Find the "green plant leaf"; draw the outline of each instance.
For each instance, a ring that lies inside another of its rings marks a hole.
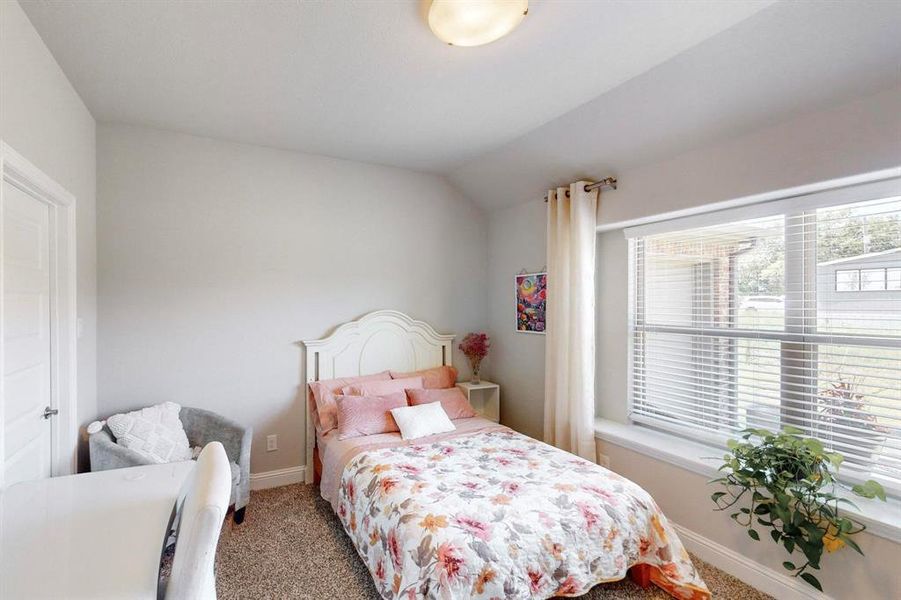
[[[748,535],[753,539],[756,541],[760,541],[759,535],[757,531],[753,529],[749,529],[748,531]]]
[[[869,499],[878,498],[883,501],[886,501],[886,494],[882,485],[873,480],[868,480],[862,484],[852,486],[852,492],[858,495]]]
[[[819,581],[812,574],[804,572],[800,575],[803,580],[813,587],[822,592],[823,590],[821,585]]]
[[[779,531],[775,529],[774,529],[770,531],[770,534],[774,542],[778,543],[781,537],[781,535]]]
[[[813,543],[821,542],[822,539],[825,534],[825,531],[812,522],[808,521],[802,526],[807,530],[808,534],[808,540]]]
[[[862,485],[858,484],[853,486],[851,491],[855,494],[862,497],[871,499],[875,497],[875,494],[869,491]]]
[[[864,484],[870,487],[874,492],[877,498],[878,498],[882,501],[887,501],[886,493],[882,485],[877,482],[873,480],[869,480]]]
[[[804,440],[804,444],[813,452],[820,455],[824,452],[824,448],[821,442],[813,438],[808,438]]]
[[[782,503],[780,503],[773,506],[772,510],[776,517],[777,518],[784,523],[791,523],[790,515],[788,511]]]
[[[786,561],[782,563],[784,568],[788,570],[794,570],[797,568],[796,567],[793,562],[788,561]]]
[[[798,546],[802,551],[812,568],[819,569],[819,561],[823,551],[823,545],[821,540],[816,542],[804,541],[800,540],[796,541]]]
[[[843,535],[839,535],[839,539],[843,540],[846,544],[857,552],[862,555],[864,554],[859,546],[856,542],[852,540],[850,536],[845,535],[841,534]]]
[[[792,435],[803,435],[804,431],[795,427],[787,425],[783,427],[782,431],[787,434]]]
[[[786,537],[783,540],[783,544],[786,550],[789,554],[793,554],[795,547],[795,543],[793,539]]]

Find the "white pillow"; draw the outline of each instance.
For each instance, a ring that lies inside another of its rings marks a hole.
[[[155,462],[162,463],[190,460],[193,455],[182,424],[179,418],[180,405],[170,402],[127,413],[114,415],[108,418],[106,422],[118,444],[130,449]]]
[[[435,434],[454,431],[456,428],[442,407],[440,401],[421,405],[396,408],[390,411],[401,433],[402,439],[406,440],[413,439]]]

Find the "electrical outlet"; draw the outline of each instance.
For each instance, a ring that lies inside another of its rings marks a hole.
[[[267,436],[266,441],[267,439],[267,452],[270,452],[278,450],[278,440],[276,434],[272,434]]]
[[[606,455],[602,454],[598,454],[598,464],[603,467],[609,469],[610,467],[610,457]]]

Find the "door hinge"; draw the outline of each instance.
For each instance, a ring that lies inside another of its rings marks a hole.
[[[44,419],[48,419],[52,416],[58,415],[59,411],[58,409],[53,409],[48,406],[49,407],[46,407],[44,412],[42,416],[43,416]]]

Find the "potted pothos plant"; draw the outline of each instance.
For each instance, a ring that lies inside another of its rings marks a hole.
[[[800,429],[786,427],[782,432],[774,433],[764,429],[745,429],[738,440],[730,440],[724,464],[718,469],[725,474],[709,482],[724,487],[711,495],[717,511],[732,511],[730,517],[741,526],[747,528],[748,534],[755,542],[761,539],[759,531],[768,529],[772,540],[783,547],[791,559],[796,554],[801,554],[801,560],[785,560],[783,567],[818,590],[823,591],[820,582],[810,571],[819,569],[823,551],[836,552],[847,546],[859,553],[864,554],[852,537],[865,529],[865,525],[843,513],[841,507],[854,506],[853,502],[836,494],[836,475],[843,459],[840,454],[826,451],[822,443],[816,439],[803,437]],[[883,487],[877,481],[869,480],[850,489],[859,497],[886,499]]]

